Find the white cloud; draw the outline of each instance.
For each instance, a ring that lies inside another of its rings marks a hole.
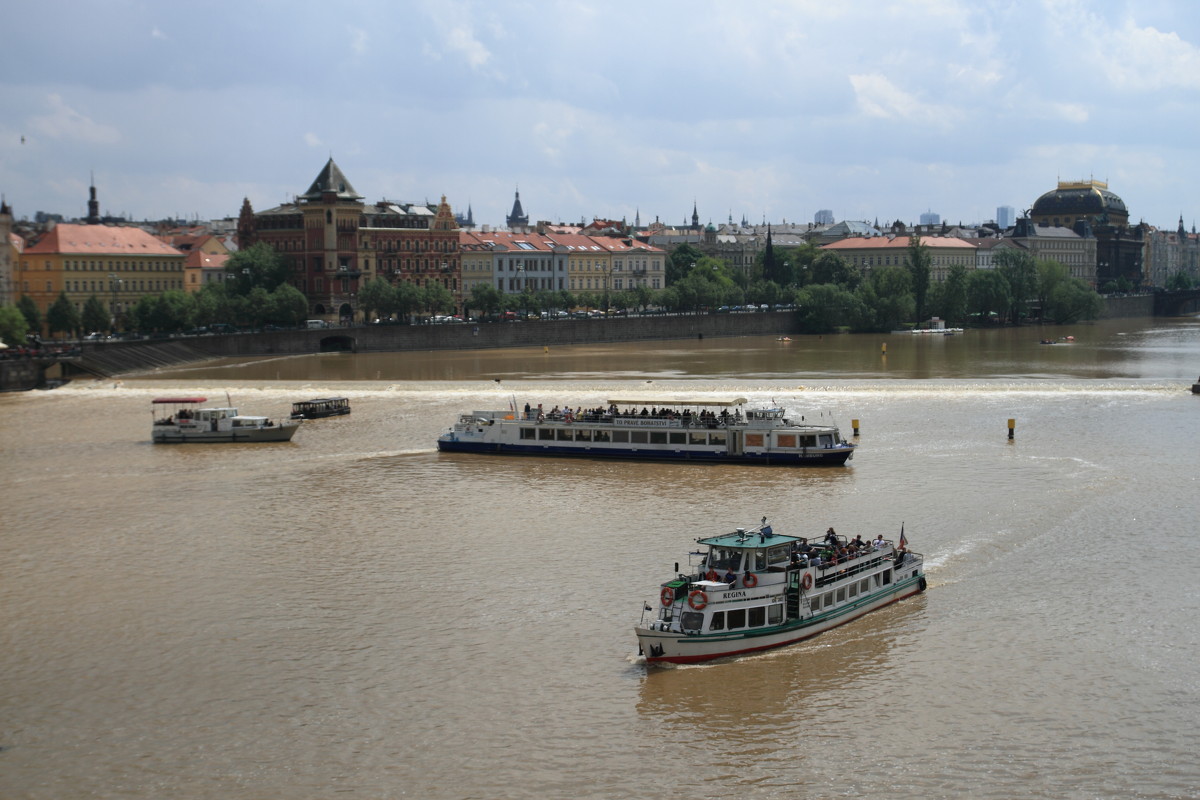
[[[56,93],[47,96],[46,101],[50,107],[49,114],[34,117],[30,120],[32,129],[50,138],[85,142],[95,144],[115,144],[122,139],[119,130],[114,127],[98,123],[67,105],[61,96]]]
[[[867,116],[883,119],[922,123],[942,128],[951,127],[958,115],[951,107],[923,102],[915,95],[896,86],[884,75],[873,73],[849,76],[859,109]]]
[[[446,35],[445,42],[447,49],[461,54],[473,70],[479,70],[487,65],[492,57],[490,51],[477,39],[472,31],[465,27],[460,26],[451,29]]]
[[[314,133],[310,132],[306,132],[303,137],[305,144],[312,148],[324,147],[323,141]]]

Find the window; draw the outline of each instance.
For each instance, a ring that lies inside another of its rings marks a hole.
[[[653,444],[667,444],[667,433],[664,431],[651,431],[649,435],[649,442]]]
[[[677,444],[681,445],[686,444],[686,434],[681,431],[679,432],[669,432],[669,440],[670,444]]]
[[[530,439],[528,440],[536,439],[536,429],[532,428],[520,428],[520,439]]]
[[[731,610],[727,612],[727,616],[728,628],[731,630],[746,627],[746,609],[739,609],[737,610]]]
[[[649,439],[647,431],[637,430],[629,432],[631,443],[647,443]]]
[[[715,612],[712,616],[709,627],[710,632],[711,631],[725,630],[725,612]]]
[[[592,429],[577,429],[575,439],[581,442],[588,442],[592,441]]]
[[[783,604],[773,604],[767,607],[767,624],[772,625],[777,625],[782,624],[783,618]]]
[[[606,430],[596,430],[592,439],[596,442],[610,442],[610,433]]]
[[[708,434],[709,438],[709,445],[725,446],[727,441],[726,433],[722,431],[723,432],[711,432]]]
[[[621,430],[614,430],[612,433],[612,441],[615,443],[629,443],[629,431]]]
[[[824,595],[824,600],[823,607],[827,609],[834,605],[834,596],[833,592],[829,592]]]
[[[540,428],[538,436],[539,440],[554,440],[555,431],[553,428]]]
[[[796,434],[777,434],[777,445],[782,448],[796,448]]]
[[[764,435],[760,433],[745,433],[745,445],[749,447],[762,447],[764,444]]]
[[[557,441],[573,441],[572,431],[568,428],[561,428],[557,430]]]
[[[683,612],[680,617],[680,624],[682,629],[696,631],[700,630],[703,623],[703,614],[699,612]]]
[[[749,627],[762,627],[766,621],[766,607],[762,606],[760,606],[749,609]]]
[[[688,437],[688,443],[692,445],[703,445],[707,444],[707,436],[705,433],[689,432]]]

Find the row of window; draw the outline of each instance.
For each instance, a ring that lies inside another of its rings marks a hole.
[[[106,272],[117,271],[129,272],[162,271],[180,271],[184,268],[182,260],[169,262],[151,261],[124,261],[118,262],[69,260],[63,262],[63,271],[102,271]],[[43,267],[44,271],[53,271],[53,264],[52,260],[46,260]],[[31,267],[28,260],[22,260],[21,265],[22,270],[29,271]]]
[[[721,631],[780,625],[784,618],[784,607],[782,603],[772,603],[768,605],[712,612],[707,631]],[[814,613],[869,593],[873,583],[877,589],[892,583],[892,573],[890,569],[835,590],[809,596],[810,608]],[[703,623],[703,614],[699,612],[684,612],[681,616],[681,627],[685,630],[701,630]]]
[[[659,431],[612,429],[595,429],[583,427],[520,427],[520,440],[556,441],[591,443],[608,443],[663,444],[725,447],[727,442],[727,433],[723,431]]]

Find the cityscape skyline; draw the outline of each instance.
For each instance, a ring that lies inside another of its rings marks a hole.
[[[457,214],[472,210],[475,223],[501,227],[518,189],[530,218],[567,222],[596,217],[682,225],[697,206],[702,222],[808,222],[827,210],[838,220],[915,221],[931,210],[950,224],[994,220],[998,206],[1025,209],[1059,180],[1101,179],[1126,201],[1133,221],[1173,228],[1181,215],[1189,229],[1200,215],[1194,195],[1200,160],[1188,141],[1200,113],[1200,21],[1186,2],[974,2],[931,0],[916,4],[775,2],[735,17],[720,3],[665,3],[646,8],[566,2],[538,8],[506,3],[364,3],[334,10],[312,5],[210,3],[199,20],[193,8],[122,3],[93,6],[17,1],[4,14],[24,24],[0,56],[0,191],[20,219],[40,211],[83,218],[93,175],[104,213],[136,219],[234,217],[246,196],[257,210],[293,200],[323,161],[333,156],[367,197],[433,203],[444,194]],[[239,26],[216,24],[236,14]]]

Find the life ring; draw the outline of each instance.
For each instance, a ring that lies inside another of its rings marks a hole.
[[[706,593],[701,590],[695,590],[690,593],[688,600],[689,606],[694,610],[698,611],[703,609],[706,607],[708,600]]]
[[[806,591],[812,588],[812,574],[806,572],[803,577],[801,581],[801,585],[802,589]]]
[[[705,577],[708,581],[715,582],[719,581],[719,576],[715,570],[710,569],[706,574]]]
[[[743,584],[745,588],[753,588],[757,586],[758,582],[757,576],[753,573],[746,573],[743,579]]]
[[[675,593],[673,589],[669,587],[664,587],[661,592],[660,597],[663,606],[668,606],[672,605],[675,599]]]

